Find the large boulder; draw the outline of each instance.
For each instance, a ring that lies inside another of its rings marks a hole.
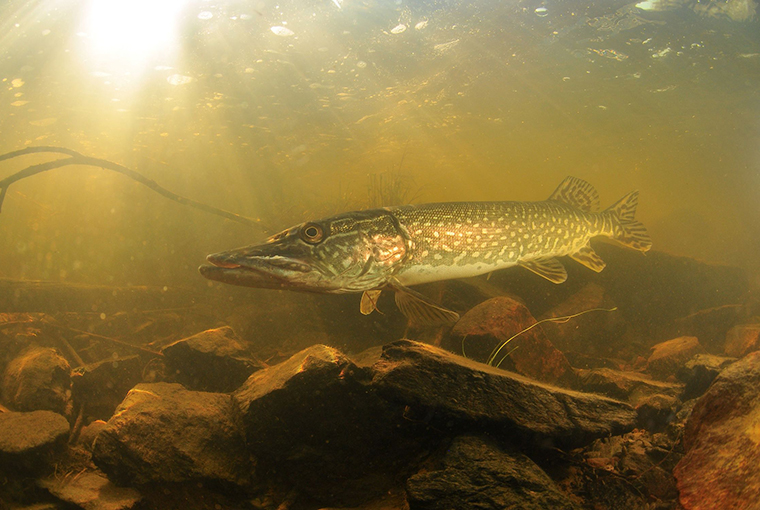
[[[6,366],[2,381],[2,398],[5,403],[17,411],[49,410],[62,414],[67,414],[70,397],[70,364],[54,349],[35,346],[31,346],[22,352]]]
[[[760,493],[760,431],[758,424],[760,417],[760,352],[754,352],[722,371],[707,391],[696,403],[686,425],[683,442],[686,453],[675,469],[681,504],[685,510],[710,510],[718,508],[730,508],[736,510],[759,509]]]
[[[315,345],[300,352],[280,364],[256,372],[233,394],[244,423],[248,445],[259,461],[262,472],[276,473],[301,491],[321,501],[352,505],[387,491],[398,473],[403,471],[411,458],[420,453],[426,442],[421,435],[412,433],[419,427],[403,417],[403,406],[392,405],[380,398],[371,383],[371,369],[359,367],[338,350],[324,345]],[[370,354],[368,362],[376,357]]]
[[[555,485],[551,478],[538,467],[530,458],[518,452],[501,448],[492,441],[475,436],[462,436],[455,439],[444,455],[441,469],[426,470],[412,476],[407,483],[407,493],[410,510],[472,510],[518,508],[522,510],[541,510],[549,508],[556,510],[572,510],[576,507]]]
[[[455,423],[487,427],[546,445],[579,446],[599,437],[626,432],[634,427],[636,412],[627,404],[597,395],[577,392],[549,385],[455,355],[442,349],[409,340],[402,340],[385,346],[381,360],[376,364],[373,384],[385,398],[409,407],[411,412],[440,427]]]
[[[59,414],[49,411],[34,411],[30,412],[0,412],[0,471],[7,474],[32,473],[39,473],[53,469],[52,458],[64,448],[69,435],[70,426],[66,418]]]
[[[144,484],[150,482],[183,482],[193,480],[214,480],[240,485],[248,485],[253,471],[251,460],[246,450],[242,431],[235,417],[235,409],[230,396],[226,394],[190,391],[175,383],[142,383],[131,390],[102,431],[97,435],[93,447],[93,461],[116,483],[127,485]]]
[[[253,357],[244,343],[229,326],[199,332],[201,333],[176,341],[162,349],[166,364],[172,377],[187,388],[199,391],[222,392],[230,392],[236,389],[254,372],[264,367],[263,363]]]
[[[571,385],[574,380],[573,370],[566,358],[549,340],[541,327],[533,327],[537,322],[525,305],[516,299],[505,296],[490,299],[472,308],[460,319],[451,332],[451,336],[444,346],[455,352],[468,352],[468,356],[483,362],[490,361],[492,365],[505,367],[532,378],[545,382]]]

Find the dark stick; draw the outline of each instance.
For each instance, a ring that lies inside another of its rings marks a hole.
[[[47,171],[69,165],[84,165],[100,167],[120,173],[144,185],[165,197],[182,204],[250,226],[258,226],[266,231],[270,230],[263,226],[259,218],[249,218],[211,206],[176,194],[164,188],[154,181],[131,169],[104,159],[88,157],[69,149],[43,146],[41,147],[31,147],[0,155],[0,162],[11,158],[34,153],[54,153],[65,154],[71,157],[30,166],[0,181],[0,213],[8,187],[19,180]]]

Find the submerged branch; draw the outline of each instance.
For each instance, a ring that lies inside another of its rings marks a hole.
[[[144,185],[165,197],[178,203],[229,219],[250,226],[257,226],[268,231],[259,218],[250,218],[217,208],[176,194],[164,188],[154,181],[131,169],[107,160],[85,156],[75,151],[60,147],[42,146],[40,147],[30,147],[0,155],[0,162],[16,157],[34,153],[52,153],[63,154],[70,157],[30,166],[0,181],[0,213],[9,186],[22,179],[47,171],[69,165],[80,165],[93,166],[111,170],[126,176]]]

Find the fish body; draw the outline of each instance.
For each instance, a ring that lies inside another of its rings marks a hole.
[[[645,228],[634,219],[639,192],[632,192],[604,211],[599,211],[599,196],[590,183],[568,176],[547,200],[539,202],[458,202],[409,205],[346,213],[317,221],[299,224],[272,237],[265,243],[207,256],[210,265],[201,266],[200,271],[207,278],[237,285],[332,293],[363,292],[361,307],[363,313],[374,311],[381,289],[395,290],[398,307],[415,323],[426,324],[455,321],[458,316],[455,312],[442,308],[408,287],[423,283],[476,276],[518,264],[555,283],[563,283],[568,276],[558,256],[567,256],[597,272],[606,266],[593,250],[589,240],[601,235],[644,253],[651,248],[651,242]]]

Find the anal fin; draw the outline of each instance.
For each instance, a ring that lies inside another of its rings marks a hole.
[[[361,298],[360,310],[363,315],[368,315],[377,309],[377,303],[381,293],[381,289],[376,289],[372,290],[364,291]]]
[[[428,326],[452,324],[459,320],[459,314],[451,310],[445,308],[433,302],[421,294],[406,287],[397,282],[392,282],[391,287],[395,292],[395,300],[399,309],[409,320],[413,325],[420,326]]]
[[[581,264],[596,272],[600,272],[605,268],[606,264],[596,253],[588,243],[575,253],[569,255],[572,259]]]
[[[564,267],[556,258],[550,257],[544,257],[519,262],[519,265],[552,282],[556,284],[560,284],[566,281],[567,277],[567,273]]]

